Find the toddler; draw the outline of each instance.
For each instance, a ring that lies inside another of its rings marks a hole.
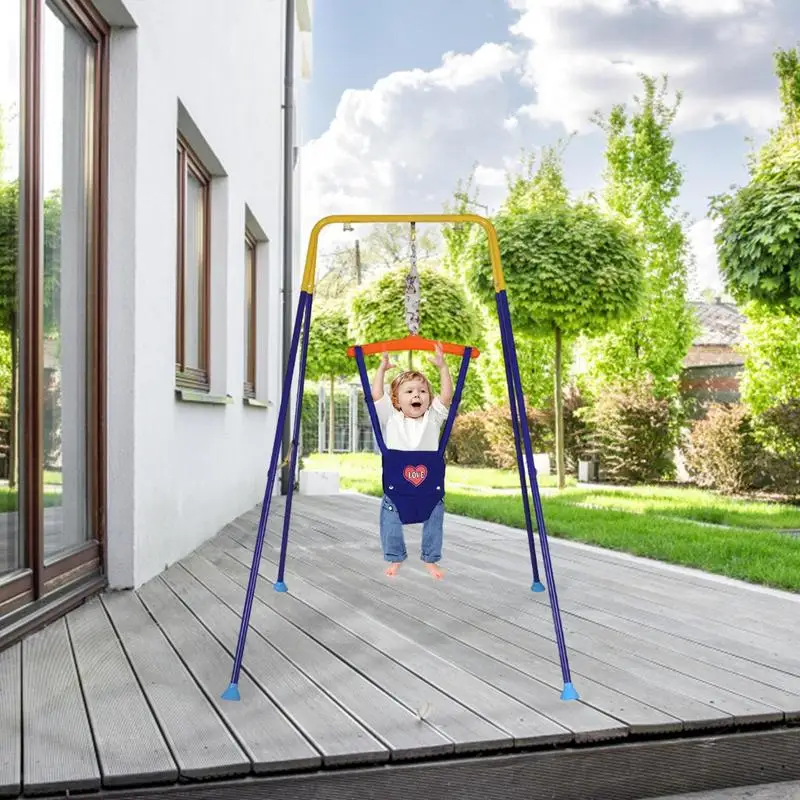
[[[372,382],[372,397],[387,449],[399,450],[438,450],[441,427],[446,421],[453,396],[453,384],[441,346],[437,344],[433,358],[428,360],[439,369],[441,389],[439,396],[433,398],[429,381],[421,372],[404,371],[392,380],[390,395],[385,394],[384,385],[386,371],[395,368],[386,352]],[[384,558],[390,565],[385,571],[388,576],[394,576],[407,555],[401,519],[391,499],[384,494],[380,514],[380,533]],[[423,526],[421,545],[421,558],[431,575],[438,580],[444,576],[437,563],[441,557],[443,534],[444,505],[440,500]]]

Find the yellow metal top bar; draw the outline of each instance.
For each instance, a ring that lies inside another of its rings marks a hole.
[[[444,214],[394,215],[330,215],[319,220],[311,231],[304,272],[300,289],[312,295],[314,288],[319,234],[324,227],[334,224],[355,223],[474,223],[482,226],[487,233],[495,288],[496,293],[506,288],[500,260],[500,251],[496,231],[491,221],[482,216],[470,214]]]

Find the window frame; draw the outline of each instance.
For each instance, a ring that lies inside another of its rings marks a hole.
[[[257,371],[257,354],[258,278],[258,242],[250,231],[245,230],[245,316],[243,321],[244,341],[244,363],[243,396],[248,399],[256,399]],[[247,301],[248,287],[250,291],[249,325],[247,317]]]
[[[179,133],[177,139],[177,227],[176,236],[177,248],[176,271],[177,275],[176,308],[176,337],[175,376],[176,387],[206,392],[210,391],[210,337],[211,307],[211,176],[185,138]],[[199,365],[193,366],[185,364],[186,297],[185,292],[186,266],[186,213],[187,183],[190,172],[201,185],[203,209],[203,264],[202,295],[199,306]]]
[[[107,517],[107,279],[108,143],[111,27],[89,0],[22,0],[21,11],[20,120],[20,179],[18,287],[18,392],[21,437],[18,446],[19,491],[18,524],[25,553],[24,567],[0,576],[0,650],[63,614],[77,603],[105,588],[107,567],[106,529]],[[43,145],[44,18],[47,7],[84,36],[93,48],[93,90],[85,95],[87,120],[84,156],[92,156],[85,175],[91,189],[87,204],[86,321],[86,486],[84,498],[88,506],[89,539],[70,549],[46,558],[44,540],[42,367],[43,363],[43,255],[44,199],[42,193]]]

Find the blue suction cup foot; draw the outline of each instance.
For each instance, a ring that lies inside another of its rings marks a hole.
[[[571,682],[566,682],[564,686],[561,696],[561,700],[575,700],[579,699],[579,695]]]
[[[546,591],[544,585],[539,581],[534,581],[531,587],[531,590],[538,593]]]
[[[288,591],[287,585],[283,581],[279,581],[274,583],[273,587],[276,592],[282,592],[284,593]]]
[[[239,690],[237,684],[231,683],[227,689],[221,695],[222,699],[232,701],[240,701],[240,695]]]

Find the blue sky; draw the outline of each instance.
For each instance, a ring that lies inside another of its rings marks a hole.
[[[306,93],[305,144],[302,155],[304,236],[312,222],[327,213],[439,212],[456,184],[477,162],[481,201],[495,209],[503,199],[505,170],[513,169],[521,147],[530,151],[576,132],[564,154],[565,173],[571,188],[577,193],[602,186],[604,136],[588,120],[595,109],[607,110],[614,102],[630,102],[640,86],[637,73],[670,74],[670,88],[685,95],[675,127],[675,155],[686,171],[680,206],[691,218],[687,228],[696,258],[699,287],[720,288],[713,250],[713,226],[707,218],[708,197],[746,179],[747,137],[761,141],[777,118],[777,96],[771,56],[776,47],[795,47],[800,31],[800,3],[792,0],[420,0],[399,3],[339,0],[335,3],[315,2],[313,76]]]
[[[315,138],[323,134],[334,117],[342,93],[347,89],[370,89],[378,79],[395,71],[417,68],[431,70],[441,63],[443,52],[471,52],[487,41],[502,41],[508,37],[508,29],[516,17],[506,3],[493,0],[407,0],[403,3],[371,2],[364,0],[338,0],[315,3],[313,40],[315,75],[309,87],[308,138]]]

